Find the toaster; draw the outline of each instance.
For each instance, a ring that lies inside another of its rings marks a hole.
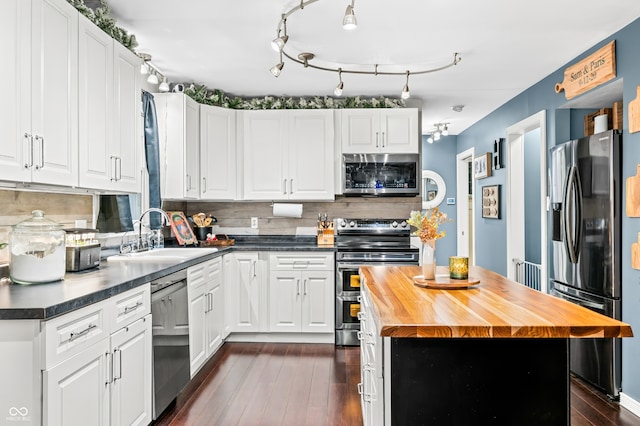
[[[101,248],[100,243],[95,239],[96,229],[90,229],[75,228],[65,230],[67,234],[66,237],[66,272],[76,272],[97,267],[100,263]]]

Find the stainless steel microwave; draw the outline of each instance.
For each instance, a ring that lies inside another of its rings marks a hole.
[[[419,179],[420,161],[419,154],[343,154],[342,158],[343,174],[343,194],[349,196],[415,196],[419,194]]]

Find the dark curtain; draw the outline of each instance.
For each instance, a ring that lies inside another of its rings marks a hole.
[[[100,205],[96,227],[101,233],[133,231],[133,225],[129,197],[128,195],[100,195]]]
[[[161,208],[160,178],[159,141],[156,109],[153,95],[149,92],[143,91],[144,138],[145,140],[145,151],[147,168],[149,176],[149,207]],[[149,220],[151,229],[157,229],[161,228],[162,218],[159,213],[151,212]]]

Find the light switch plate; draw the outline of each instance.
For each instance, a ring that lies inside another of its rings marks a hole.
[[[449,205],[455,205],[455,198],[447,198],[446,200],[446,204]]]
[[[251,217],[251,228],[256,229],[258,228],[258,217]]]

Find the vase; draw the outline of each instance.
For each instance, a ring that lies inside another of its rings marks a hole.
[[[422,257],[422,270],[424,279],[435,279],[436,260],[435,259],[435,239],[425,241],[423,244]]]

